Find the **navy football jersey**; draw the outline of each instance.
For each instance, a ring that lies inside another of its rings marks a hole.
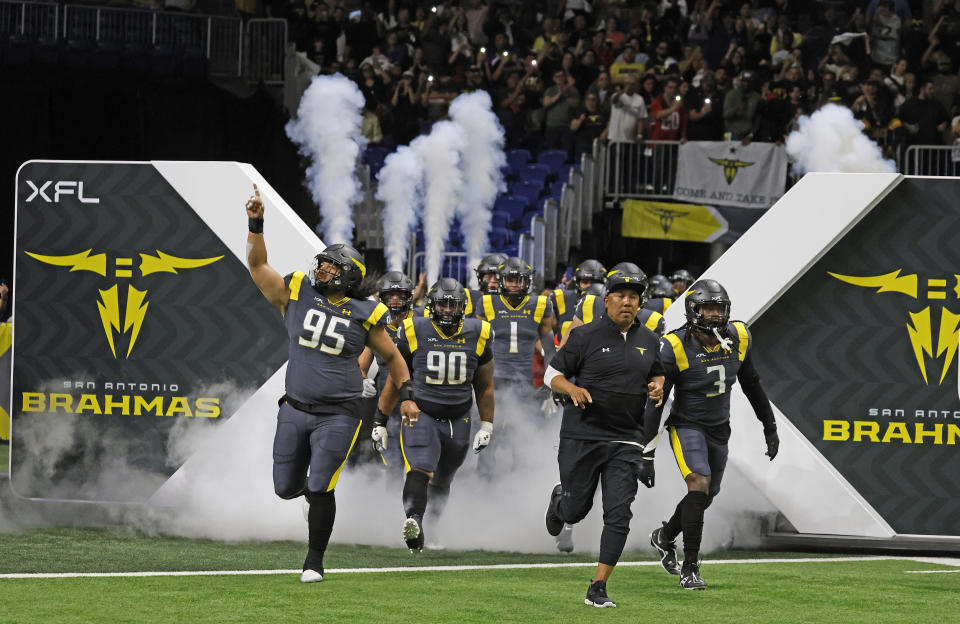
[[[700,425],[709,428],[727,424],[729,420],[730,391],[736,381],[744,361],[749,355],[751,347],[751,335],[744,323],[738,321],[728,324],[728,332],[733,338],[732,350],[727,352],[720,345],[710,348],[704,346],[684,328],[668,334],[661,340],[661,352],[660,357],[668,384],[673,386],[674,400],[666,425]]]
[[[290,298],[284,317],[290,341],[289,354],[285,382],[287,395],[299,402],[310,404],[329,404],[360,398],[363,379],[357,359],[365,346],[369,330],[375,326],[386,326],[389,315],[388,308],[382,303],[346,297],[334,304],[312,288],[304,273],[296,272],[284,278],[290,290]]]
[[[459,331],[449,338],[427,317],[408,317],[397,332],[397,347],[411,368],[412,389],[415,401],[423,399],[437,404],[456,405],[471,401],[473,396],[473,381],[477,368],[491,359],[493,338],[490,323],[476,318],[464,318]]]
[[[516,308],[511,306],[502,295],[485,295],[482,300],[482,315],[492,326],[496,339],[494,343],[494,355],[496,362],[494,375],[496,379],[505,379],[516,382],[528,382],[532,384],[533,376],[533,363],[535,342],[539,339],[539,327],[543,318],[553,316],[552,307],[547,296],[525,297]]]
[[[595,295],[586,295],[579,303],[575,313],[575,317],[579,318],[585,325],[604,316],[606,311],[605,304],[603,298]],[[663,336],[665,329],[665,323],[662,314],[642,307],[637,314],[637,321],[648,329],[654,332],[659,336]]]
[[[654,311],[662,315],[666,313],[667,309],[673,304],[673,300],[667,297],[657,297],[655,298],[648,299],[644,306],[645,309]]]
[[[579,296],[576,290],[569,290],[558,288],[551,293],[551,302],[558,319],[558,327],[561,336],[565,334],[573,320],[575,314]]]

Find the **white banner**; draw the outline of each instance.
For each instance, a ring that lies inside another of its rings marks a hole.
[[[679,153],[674,198],[685,202],[714,204],[750,208],[766,209],[775,203],[785,192],[787,157],[784,146],[770,143],[752,143],[744,146],[738,141],[716,142],[688,142],[679,146]]]

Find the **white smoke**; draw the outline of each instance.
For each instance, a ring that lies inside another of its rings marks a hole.
[[[427,280],[431,284],[440,276],[441,260],[456,207],[464,183],[460,166],[461,155],[466,141],[463,129],[455,122],[444,121],[434,124],[431,134],[415,142],[415,149],[422,158],[424,166],[424,203],[423,226],[425,242]]]
[[[483,90],[458,96],[450,105],[450,117],[464,129],[466,140],[461,166],[466,181],[461,199],[455,207],[465,239],[465,247],[467,254],[467,266],[477,265],[488,245],[487,236],[491,221],[492,207],[498,194],[506,188],[502,173],[506,160],[503,150],[505,133],[492,109],[491,97]],[[472,282],[476,277],[469,273]]]
[[[299,147],[299,152],[312,160],[306,172],[307,182],[313,198],[319,207],[322,220],[322,239],[328,243],[351,243],[353,238],[352,204],[361,196],[361,187],[356,174],[356,164],[361,148],[366,143],[361,133],[362,110],[365,100],[355,83],[340,74],[332,76],[316,76],[302,96],[296,118],[287,124],[286,133]]]
[[[802,116],[799,120],[799,129],[787,136],[786,149],[789,156],[795,160],[794,168],[798,173],[815,172],[872,173],[892,173],[896,171],[894,161],[883,159],[880,147],[862,133],[863,124],[854,118],[852,113],[848,108],[833,104],[827,104],[810,116]]]
[[[388,270],[403,271],[411,232],[415,226],[419,209],[422,203],[421,186],[423,179],[423,161],[416,147],[422,137],[415,140],[410,147],[403,146],[388,156],[380,172],[376,197],[384,203],[383,215],[385,256]]]

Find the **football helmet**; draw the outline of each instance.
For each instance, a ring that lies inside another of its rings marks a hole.
[[[606,289],[604,281],[597,281],[592,283],[582,292],[581,296],[592,295],[598,296],[602,298],[606,293]]]
[[[649,278],[648,299],[657,298],[665,298],[672,297],[674,293],[672,284],[667,277],[661,274],[657,274]]]
[[[708,279],[698,281],[691,286],[685,298],[685,312],[688,323],[699,330],[710,332],[716,329],[724,329],[729,322],[731,303],[730,299],[724,287],[716,281]],[[709,319],[703,316],[702,307],[708,304],[720,305],[722,310],[720,319],[713,318]]]
[[[579,294],[583,295],[583,290],[580,289],[580,281],[588,281],[592,283],[603,282],[607,271],[599,261],[592,259],[588,259],[579,264],[574,271],[574,282]]]
[[[412,309],[412,296],[414,288],[410,279],[402,271],[387,271],[378,281],[378,294],[380,301],[389,308],[392,317],[396,318]],[[391,303],[390,299],[393,294],[399,296],[399,301]]]
[[[635,290],[640,296],[640,302],[639,307],[642,308],[646,301],[646,291],[648,286],[648,282],[645,274],[637,265],[627,262],[621,262],[614,267],[607,275],[605,283],[606,292],[609,293],[619,288],[629,288]]]
[[[679,269],[669,276],[669,280],[674,287],[675,292],[678,294],[683,292],[689,288],[691,284],[693,284],[695,280],[691,273],[685,269]],[[682,282],[682,287],[678,288],[675,286],[677,282]]]
[[[497,274],[499,265],[503,263],[508,257],[505,253],[492,253],[483,257],[481,261],[477,266],[475,270],[477,277],[480,291],[486,294],[497,294],[499,286],[499,280],[492,280],[489,289],[485,284],[484,279],[484,275]]]
[[[532,284],[533,278],[533,269],[525,261],[518,257],[512,257],[505,260],[498,268],[498,276],[500,293],[509,297],[522,297],[528,294]],[[505,283],[507,278],[519,278],[519,284],[506,288]]]
[[[354,248],[345,244],[339,243],[328,246],[321,252],[314,257],[310,275],[311,284],[320,293],[342,292],[349,293],[359,287],[366,274],[366,270],[364,256]],[[328,262],[340,268],[339,274],[326,280],[317,279],[320,266],[324,262]]]
[[[467,301],[467,295],[463,286],[455,279],[447,277],[438,280],[431,288],[428,295],[428,302],[431,318],[436,325],[447,332],[456,331],[460,326],[465,312]]]

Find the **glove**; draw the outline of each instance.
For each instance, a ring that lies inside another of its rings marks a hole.
[[[571,402],[568,395],[560,393],[553,391],[551,395],[553,402],[558,406],[562,407]]]
[[[491,422],[484,421],[481,425],[480,430],[476,433],[473,444],[473,450],[478,453],[489,445],[493,431],[493,426]]]
[[[767,450],[765,454],[769,457],[771,461],[775,458],[778,453],[780,441],[776,429],[775,429],[764,432],[766,442]]]
[[[364,378],[363,381],[363,387],[361,396],[364,398],[370,398],[376,396],[377,394],[376,384],[374,379]]]
[[[639,467],[638,480],[647,487],[650,488],[654,487],[655,478],[654,455],[652,453],[642,455]]]
[[[386,427],[382,425],[375,425],[372,430],[371,436],[374,450],[379,453],[383,453],[387,449],[388,441],[388,433]]]

